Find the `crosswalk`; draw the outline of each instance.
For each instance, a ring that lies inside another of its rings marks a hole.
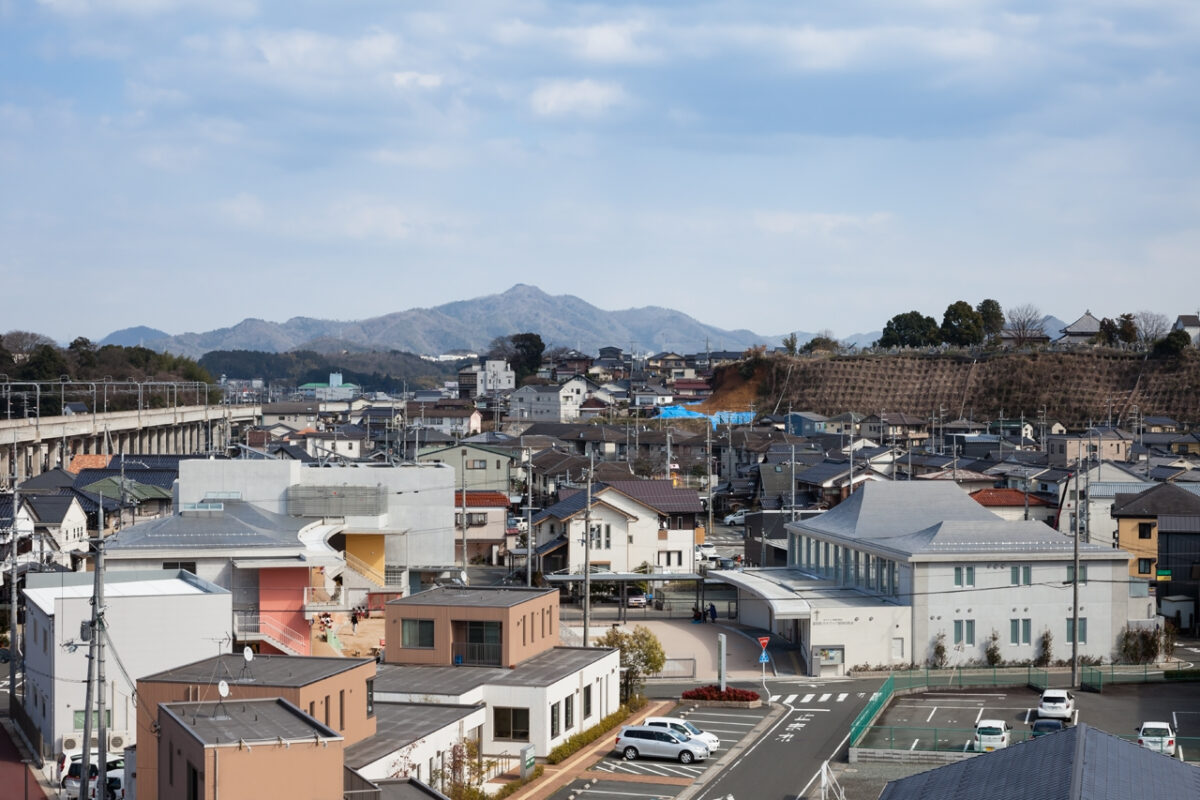
[[[770,700],[771,703],[780,703],[790,706],[797,703],[802,704],[835,702],[840,703],[845,701],[849,697],[849,693],[828,693],[810,693],[802,695],[798,694],[780,695],[771,695]]]

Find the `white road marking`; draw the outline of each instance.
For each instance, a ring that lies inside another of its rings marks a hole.
[[[978,723],[981,717],[984,710],[984,708],[980,708],[978,713],[975,719],[975,724],[978,725]]]
[[[1032,708],[1026,709],[1026,713],[1024,722],[1028,725],[1030,723],[1030,719],[1032,712]]]
[[[784,699],[783,703],[786,705],[791,705],[794,700],[796,699],[797,695],[795,694],[790,694]]]
[[[919,742],[919,739],[914,739],[913,743],[910,748],[910,751],[915,750],[916,747]]]
[[[806,694],[801,701],[801,702],[806,704],[812,701],[816,694]]]
[[[774,703],[778,702],[781,696],[779,695],[770,695],[769,700],[769,702]]]
[[[840,693],[837,697],[836,702],[843,702],[848,697],[848,693]]]
[[[833,694],[827,693],[821,695],[818,702],[827,702]]]
[[[931,721],[936,712],[938,708],[937,706],[934,706],[926,720],[927,723]]]

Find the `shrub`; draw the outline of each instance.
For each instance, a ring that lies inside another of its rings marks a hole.
[[[933,649],[930,659],[930,666],[936,668],[941,668],[945,666],[947,662],[947,650],[945,644],[945,632],[939,632],[935,637]]]
[[[718,685],[709,685],[684,691],[681,695],[682,700],[729,701],[750,702],[760,700],[761,696],[755,691],[729,687],[722,693]]]
[[[1048,667],[1053,661],[1053,637],[1050,631],[1046,629],[1040,637],[1040,651],[1034,662],[1034,666],[1041,667]]]
[[[557,764],[569,757],[581,749],[623,723],[628,716],[643,707],[648,701],[644,695],[634,695],[627,704],[620,706],[618,710],[600,720],[596,725],[569,737],[552,750],[547,756],[547,762],[551,764]]]
[[[508,797],[526,785],[542,777],[544,770],[544,766],[539,764],[534,769],[529,777],[508,783],[499,789],[492,797],[499,799]]]
[[[988,638],[988,642],[985,649],[986,662],[988,666],[999,666],[1003,664],[999,642],[1000,637],[998,631],[993,630]]]

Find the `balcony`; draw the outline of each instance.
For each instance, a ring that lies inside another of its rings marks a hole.
[[[305,612],[336,611],[347,610],[343,599],[344,595],[341,586],[336,586],[332,592],[323,587],[305,587],[304,604]]]
[[[463,642],[453,642],[452,647],[453,664],[458,665],[481,666],[503,666],[502,659],[502,646],[497,643],[491,644]]]

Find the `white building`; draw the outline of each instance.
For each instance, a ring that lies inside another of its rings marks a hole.
[[[580,376],[575,376],[561,384],[555,385],[526,385],[510,394],[510,416],[517,420],[533,422],[567,422],[580,418],[580,407],[589,394],[589,382]]]
[[[137,704],[131,680],[227,649],[232,639],[232,598],[228,591],[184,571],[105,572],[104,625],[107,632],[104,692],[109,750],[123,750],[136,736]],[[25,671],[24,710],[42,732],[45,758],[83,740],[88,644],[81,640],[81,623],[90,619],[94,575],[86,573],[30,573],[26,578]]]
[[[879,482],[866,484],[845,501],[821,516],[788,525],[788,569],[719,574],[745,593],[742,621],[763,625],[800,644],[810,653],[810,674],[836,674],[854,665],[926,664],[942,646],[947,666],[981,663],[994,636],[1003,661],[1032,661],[1041,654],[1043,633],[1049,633],[1053,661],[1070,657],[1074,627],[1072,540],[1038,521],[1006,521],[979,505],[955,485],[941,482]],[[1103,545],[1080,543],[1079,655],[1112,661],[1119,632],[1128,625],[1146,624],[1156,613],[1145,582],[1129,580],[1128,553]]]

